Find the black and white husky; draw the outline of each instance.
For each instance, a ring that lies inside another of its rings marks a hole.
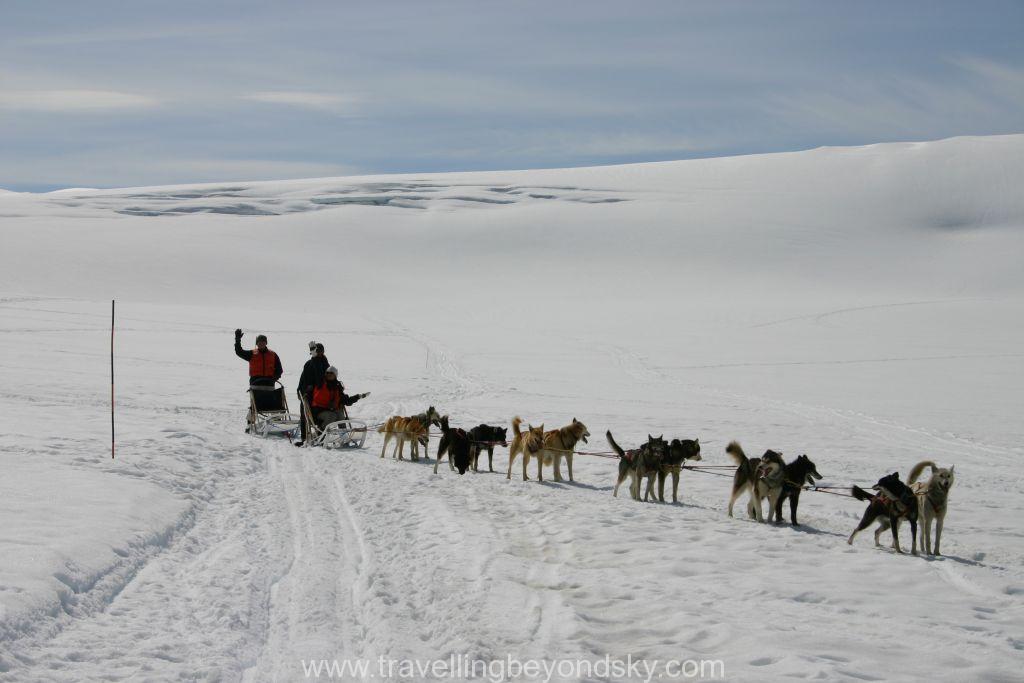
[[[772,521],[779,507],[778,503],[782,493],[785,480],[785,465],[781,453],[767,449],[761,458],[748,458],[738,443],[734,441],[727,446],[726,451],[737,464],[732,490],[728,506],[728,514],[732,518],[734,503],[744,491],[749,491],[748,511],[749,517],[756,517],[758,522],[764,522],[761,501],[767,497],[769,503],[769,514],[768,521]]]
[[[661,471],[662,465],[668,453],[668,443],[660,436],[656,438],[648,434],[648,441],[638,448],[625,451],[617,444],[610,431],[605,432],[607,441],[619,457],[619,466],[617,479],[612,495],[617,498],[617,493],[620,486],[627,478],[631,479],[630,488],[631,495],[635,500],[640,501],[640,491],[643,480],[647,478],[647,486],[643,501],[648,501],[653,495],[653,489],[656,479]]]
[[[775,521],[779,524],[782,520],[782,508],[784,501],[788,498],[790,502],[791,520],[793,526],[798,526],[797,513],[800,495],[804,485],[814,485],[816,480],[822,479],[822,475],[818,472],[814,463],[805,454],[800,456],[793,461],[785,465],[784,472],[784,479],[782,491],[776,503],[775,514]]]
[[[671,474],[672,478],[672,502],[677,504],[679,482],[681,470],[686,464],[686,460],[702,461],[699,439],[674,439],[668,445],[667,452],[658,475],[658,498],[660,502],[665,503],[664,489],[667,477]]]
[[[912,535],[912,554],[917,555],[917,523],[919,512],[917,497],[911,488],[901,481],[898,473],[895,472],[880,479],[872,489],[878,493],[872,494],[854,485],[851,490],[853,496],[859,500],[870,502],[860,522],[848,539],[848,544],[852,545],[855,535],[879,519],[880,524],[875,533],[875,545],[879,545],[879,536],[887,528],[892,530],[892,547],[898,553],[902,553],[899,543],[898,528],[900,520],[906,519],[910,522]]]

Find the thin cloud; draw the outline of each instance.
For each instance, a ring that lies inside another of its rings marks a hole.
[[[270,104],[279,105],[348,114],[353,114],[358,104],[357,98],[325,93],[302,91],[263,91],[243,95],[241,99]]]
[[[102,90],[74,89],[61,89],[59,90],[20,90],[0,91],[0,110],[58,113],[64,112],[77,113],[132,109],[143,109],[157,106],[159,101],[151,97],[125,92]]]

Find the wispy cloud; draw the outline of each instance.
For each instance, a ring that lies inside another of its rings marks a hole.
[[[71,89],[59,89],[57,90],[16,90],[0,91],[0,110],[58,113],[62,112],[77,113],[84,112],[150,108],[158,105],[159,101],[150,97],[133,93],[105,90]]]
[[[303,91],[262,91],[243,95],[242,99],[269,104],[296,107],[331,112],[341,114],[354,115],[360,101],[359,98],[326,93]]]
[[[273,180],[295,178],[346,176],[366,173],[364,169],[340,163],[255,158],[249,159],[166,155],[155,158],[145,148],[133,149],[117,147],[114,157],[106,159],[93,152],[40,155],[29,160],[10,160],[0,156],[0,188],[27,190],[51,189],[56,186],[73,187],[112,187],[171,184],[187,178],[195,182],[214,182],[228,179],[242,181]]]

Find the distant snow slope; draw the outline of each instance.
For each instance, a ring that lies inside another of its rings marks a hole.
[[[0,195],[0,363],[9,389],[0,396],[0,680],[300,680],[302,659],[353,657],[621,657],[722,659],[731,681],[787,678],[1015,680],[1024,643],[1024,546],[1020,406],[1024,404],[1024,135],[599,168],[346,178]],[[591,428],[590,450],[605,451],[604,431],[633,446],[649,434],[701,438],[706,464],[725,464],[724,445],[735,437],[753,454],[774,447],[790,458],[807,452],[830,484],[865,484],[927,458],[957,469],[941,559],[901,557],[873,549],[869,532],[845,545],[864,505],[813,492],[801,498],[801,530],[727,518],[728,478],[684,473],[681,505],[645,505],[611,495],[615,461],[579,455],[575,484],[506,481],[507,453],[496,451],[494,473],[467,474],[381,458],[375,433],[364,452],[319,453],[242,435],[246,367],[231,352],[231,329],[266,333],[282,357],[291,394],[310,339],[322,340],[351,390],[374,392],[355,412],[372,422],[436,405],[461,426],[523,418],[553,428],[579,417]],[[118,298],[119,459],[109,459],[109,299]]]

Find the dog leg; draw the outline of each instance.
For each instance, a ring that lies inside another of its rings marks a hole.
[[[678,502],[678,489],[680,477],[680,472],[676,471],[672,471],[672,500],[674,504]]]
[[[488,461],[489,471],[493,473],[493,459],[494,447],[490,446],[488,449]]]
[[[620,486],[624,479],[623,477],[617,475],[617,479],[613,491],[613,497],[617,498],[617,494]]]
[[[911,528],[912,538],[912,554],[916,556],[918,555],[917,528],[918,525],[916,517],[914,518],[910,518],[909,520]]]
[[[511,473],[512,469],[516,456],[516,452],[514,448],[515,444],[513,444],[513,448],[509,448],[509,461],[507,475],[507,480],[511,480]]]
[[[870,505],[865,511],[861,521],[848,538],[848,544],[852,545],[855,537],[859,532],[865,529],[874,522],[878,515],[873,511]]]
[[[385,433],[382,447],[381,456],[380,456],[382,460],[385,456],[386,449],[390,440],[389,437],[389,433]]]
[[[566,455],[567,463],[567,469],[569,481],[572,482],[574,481],[573,474],[573,462],[574,452],[571,452]]]
[[[896,553],[903,554],[899,544],[898,531],[899,519],[894,516],[895,515],[890,514],[890,526],[892,534],[892,546]]]
[[[557,451],[553,455],[552,461],[553,469],[553,480],[559,482],[563,481],[563,478],[561,474],[561,462],[563,455]]]
[[[760,491],[756,482],[752,488],[748,506],[748,513],[753,511],[753,515],[757,520],[760,524],[764,522]]]
[[[659,502],[663,503],[665,502],[664,493],[664,489],[665,483],[667,476],[663,471],[659,470],[657,477],[658,481],[657,483],[657,487],[658,498]]]
[[[534,456],[537,461],[537,465],[538,469],[537,474],[537,481],[542,483],[543,479],[542,475],[544,460],[544,451],[540,451]]]
[[[728,517],[734,517],[733,512],[734,504],[740,494],[740,489],[734,487],[731,494],[728,505]]]
[[[931,520],[927,510],[919,511],[919,518],[923,520],[921,531],[921,542],[920,546],[923,553],[930,555],[932,554],[931,533]]]
[[[791,521],[793,526],[799,526],[797,519],[797,510],[800,493],[799,489],[791,495],[790,499]]]
[[[935,531],[934,552],[935,557],[940,555],[940,544],[942,531],[944,522],[945,510],[937,512],[935,517],[936,523]]]

